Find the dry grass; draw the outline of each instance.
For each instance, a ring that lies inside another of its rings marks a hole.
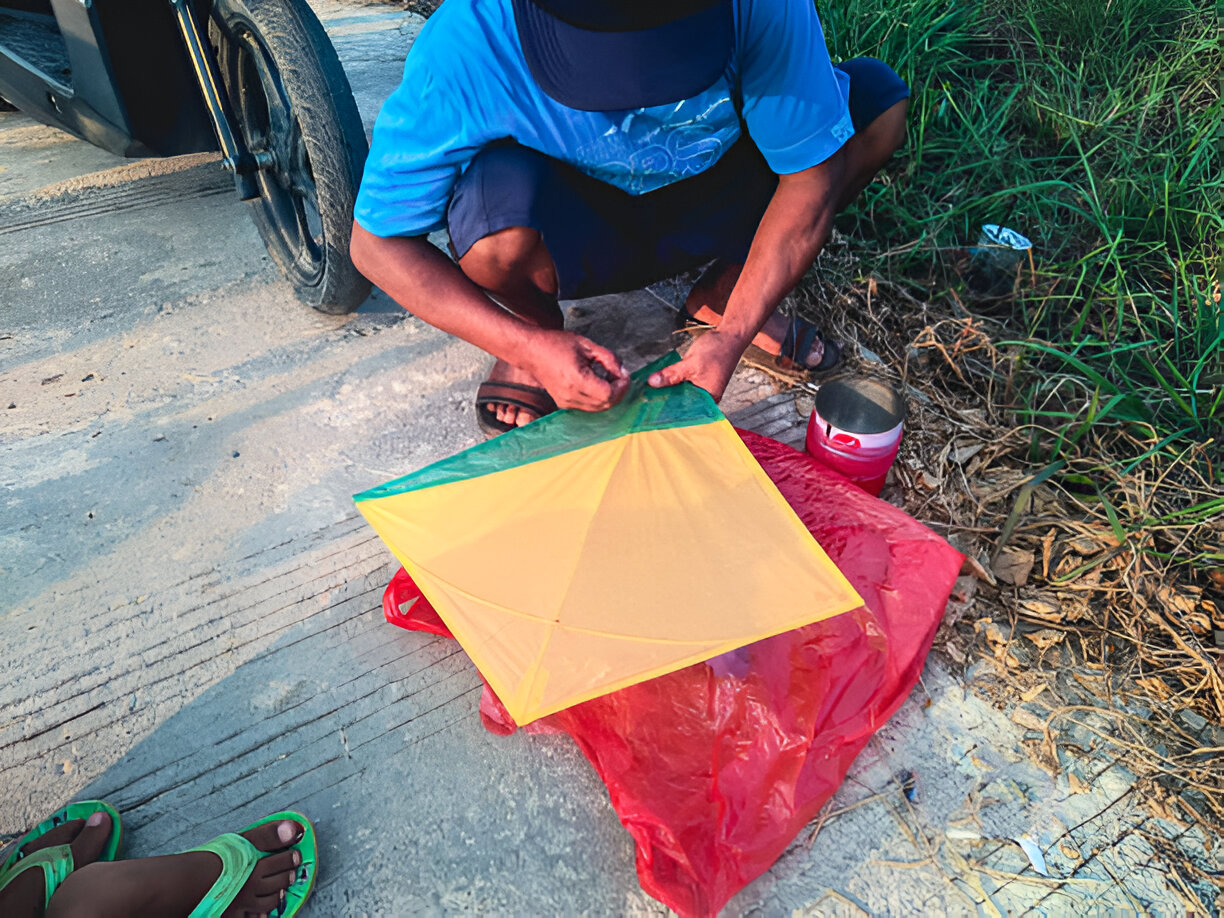
[[[1022,704],[1017,720],[1043,736],[1029,748],[1034,760],[1057,772],[1072,758],[1101,751],[1130,768],[1154,814],[1183,825],[1199,824],[1214,837],[1224,833],[1224,695],[1224,613],[1219,606],[1224,571],[1183,562],[1216,552],[1224,541],[1224,513],[1185,514],[1221,495],[1200,471],[1215,460],[1206,444],[1188,444],[1180,457],[1142,465],[1127,473],[1115,457],[1132,456],[1149,446],[1128,427],[1089,430],[1079,456],[1036,468],[1029,457],[1030,430],[1018,422],[1017,353],[995,343],[1014,334],[995,302],[965,304],[956,296],[918,297],[911,288],[872,278],[856,280],[848,243],[840,238],[809,276],[798,307],[859,346],[849,369],[893,379],[907,391],[910,415],[893,485],[883,494],[946,537],[971,558],[935,647],[965,669],[980,657],[991,659],[1001,698]],[[1099,484],[1090,490],[1075,487],[1080,473]]]
[[[1224,835],[1224,353],[1224,310],[1220,287],[1224,258],[1224,111],[1219,14],[1190,0],[1120,0],[1104,6],[1064,0],[849,0],[820,6],[835,57],[872,54],[892,63],[911,85],[910,142],[849,215],[801,289],[798,308],[858,348],[857,370],[891,378],[906,388],[910,412],[892,498],[970,556],[972,575],[961,577],[937,648],[966,669],[984,658],[1000,698],[1028,730],[1031,757],[1053,770],[1101,756],[1123,762],[1138,776],[1140,797],[1160,817]],[[1034,257],[1007,278],[985,276],[968,247],[985,222],[1008,225],[1032,237]],[[1181,864],[1187,883],[1220,883]]]

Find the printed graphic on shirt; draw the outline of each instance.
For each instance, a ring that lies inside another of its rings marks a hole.
[[[634,195],[648,193],[675,181],[701,173],[715,163],[740,136],[739,117],[727,83],[723,81],[699,95],[679,102],[627,112],[611,122],[603,133],[578,139],[570,162],[586,174],[616,186]]]
[[[850,113],[847,111],[839,121],[830,128],[830,133],[839,145],[843,145],[853,136],[854,132],[853,122]]]

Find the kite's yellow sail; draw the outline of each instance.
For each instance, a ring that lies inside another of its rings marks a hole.
[[[689,385],[653,391],[639,381],[623,403],[604,413],[560,412],[357,497],[359,509],[396,555],[519,724],[756,641],[858,607],[862,601],[801,523],[706,393]]]

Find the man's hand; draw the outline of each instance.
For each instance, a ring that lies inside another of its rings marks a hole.
[[[647,381],[651,387],[664,387],[688,381],[707,391],[716,401],[720,400],[747,344],[738,338],[724,334],[715,329],[704,333],[694,341],[680,361],[670,365],[651,375]]]
[[[628,388],[629,375],[614,353],[575,333],[559,330],[540,329],[531,336],[530,352],[522,364],[523,368],[535,376],[560,408],[593,411],[605,410],[620,401]]]
[[[778,186],[757,229],[746,262],[728,298],[719,325],[695,340],[682,360],[652,375],[648,381],[651,386],[665,386],[688,380],[720,399],[741,356],[785,295],[796,286],[824,244],[831,229],[845,168],[844,157],[837,153],[824,162],[803,171],[779,176]]]
[[[393,298],[425,322],[465,340],[508,363],[530,373],[560,407],[594,411],[605,410],[620,401],[628,387],[628,375],[614,353],[574,333],[538,327],[518,318],[494,303],[457,266],[422,237],[376,237],[354,223],[352,255],[358,269]]]

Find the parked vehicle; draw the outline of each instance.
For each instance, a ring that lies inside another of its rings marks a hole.
[[[367,296],[371,285],[355,270],[348,255],[354,198],[369,147],[351,89],[329,38],[305,0],[0,0],[0,98],[32,116],[123,157],[168,156],[218,150],[270,253],[302,301],[325,313],[352,312]]]

